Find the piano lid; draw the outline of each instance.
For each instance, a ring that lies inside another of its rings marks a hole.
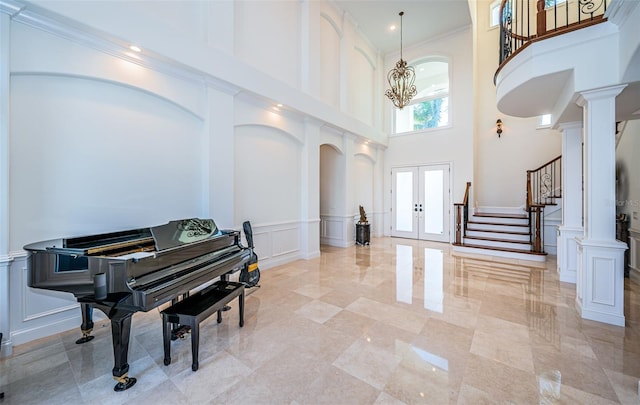
[[[166,224],[150,228],[155,243],[156,251],[159,251],[174,248],[186,244],[197,242],[222,234],[217,227],[213,219],[206,219],[193,218],[187,219],[170,221]]]

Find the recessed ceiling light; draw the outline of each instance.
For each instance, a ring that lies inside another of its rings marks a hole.
[[[394,25],[390,25],[389,28],[390,31],[394,31],[396,30],[396,26]]]
[[[142,51],[141,48],[135,45],[131,45],[130,44],[129,49],[136,52],[140,52]]]
[[[278,102],[277,107],[283,107],[283,104],[279,103]]]

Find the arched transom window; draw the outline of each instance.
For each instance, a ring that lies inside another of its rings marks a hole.
[[[416,76],[415,84],[418,92],[409,105],[400,110],[394,109],[395,134],[397,134],[449,126],[449,64],[447,58],[438,57],[423,60],[413,65],[415,70]]]

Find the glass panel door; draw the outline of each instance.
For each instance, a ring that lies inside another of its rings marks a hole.
[[[413,167],[411,168],[398,168],[392,169],[392,236],[400,237],[417,238],[418,216],[417,206],[418,174],[417,168]]]
[[[450,203],[449,164],[445,165],[427,165],[423,166],[392,169],[392,236],[449,242]]]
[[[449,165],[431,165],[420,167],[420,193],[419,203],[420,223],[418,240],[419,239],[449,242]]]

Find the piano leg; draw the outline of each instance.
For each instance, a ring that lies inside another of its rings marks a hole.
[[[118,382],[114,387],[114,391],[123,391],[133,386],[137,382],[136,378],[126,376],[129,370],[129,364],[127,363],[131,324],[132,312],[117,310],[113,309],[110,314],[112,333],[112,338],[114,354],[114,359],[115,363],[112,372],[114,379]]]
[[[82,303],[80,305],[82,318],[82,322],[81,327],[82,337],[75,342],[77,344],[82,344],[90,341],[95,338],[91,334],[94,325],[92,320],[93,308],[92,304]]]

